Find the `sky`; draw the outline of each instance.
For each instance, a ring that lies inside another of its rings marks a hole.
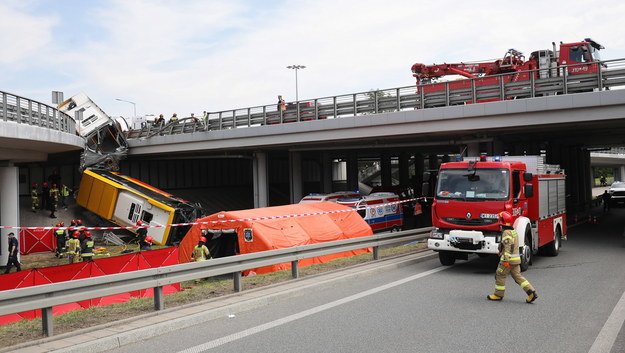
[[[295,100],[295,70],[287,69],[288,65],[306,65],[297,72],[299,100],[415,85],[410,69],[417,62],[428,64],[494,60],[501,57],[513,47],[529,56],[532,51],[552,48],[552,42],[574,42],[590,37],[606,47],[601,53],[602,59],[625,58],[625,37],[622,23],[625,18],[625,2],[614,0],[495,1],[347,0],[181,0],[177,1],[147,0],[1,0],[0,6],[0,90],[51,105],[51,91],[63,91],[66,99],[83,91],[110,116],[132,116],[136,106],[137,115],[158,114],[184,116],[271,104],[282,94],[287,101]]]

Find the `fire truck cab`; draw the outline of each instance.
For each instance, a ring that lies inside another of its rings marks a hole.
[[[521,269],[525,271],[531,263],[533,255],[541,248],[549,255],[557,256],[562,240],[566,238],[565,176],[559,166],[544,164],[543,156],[508,156],[488,158],[484,155],[480,158],[468,158],[463,161],[441,164],[432,207],[432,223],[435,228],[428,239],[428,248],[438,252],[442,265],[453,265],[456,259],[468,259],[468,253],[476,253],[481,256],[498,254],[501,237],[499,214],[505,210],[514,217],[514,227],[519,235],[519,253],[522,259]],[[424,190],[428,190],[430,185],[424,185]]]

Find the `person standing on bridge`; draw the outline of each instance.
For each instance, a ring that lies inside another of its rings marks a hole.
[[[512,227],[512,217],[510,213],[502,211],[499,215],[499,219],[501,223],[502,237],[499,247],[500,261],[496,271],[495,280],[496,278],[494,294],[486,296],[488,300],[499,301],[503,299],[506,288],[506,277],[510,274],[515,281],[528,295],[526,302],[531,303],[537,299],[537,295],[533,286],[521,274],[520,266],[521,258],[519,252],[519,243],[517,231]]]
[[[178,122],[178,118],[176,113],[173,113],[172,117],[169,119],[170,123],[176,123]]]

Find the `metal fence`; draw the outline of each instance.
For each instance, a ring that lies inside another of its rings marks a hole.
[[[23,288],[0,292],[0,316],[41,309],[44,336],[53,336],[53,324],[52,307],[54,306],[150,288],[154,288],[154,308],[161,311],[164,307],[163,286],[191,280],[228,274],[233,274],[234,289],[238,292],[242,290],[241,281],[241,271],[288,262],[292,264],[292,277],[299,277],[298,261],[302,259],[372,247],[374,260],[378,260],[378,247],[403,242],[408,242],[426,238],[432,227],[417,229],[315,244],[219,258],[208,261],[196,262],[137,271]]]
[[[0,91],[0,121],[8,122],[9,121],[56,130],[67,133],[73,134],[76,132],[75,121],[68,115],[51,106],[19,96]]]
[[[544,96],[570,94],[604,90],[625,86],[625,59],[603,61],[597,64],[598,72],[587,74],[569,74],[569,68],[581,65],[572,65],[551,69],[541,69],[475,78],[418,85],[312,99],[289,103],[283,107],[278,104],[274,104],[209,113],[207,120],[188,118],[162,125],[148,124],[140,130],[129,131],[128,138],[146,138],[158,135],[166,135],[238,128],[244,128],[316,120],[332,119],[390,112],[471,104],[483,102],[530,98]]]

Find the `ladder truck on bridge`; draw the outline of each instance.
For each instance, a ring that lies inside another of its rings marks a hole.
[[[483,102],[500,100],[499,92],[502,85],[510,83],[526,83],[526,85],[520,84],[505,96],[509,99],[515,98],[515,91],[520,94],[527,91],[527,85],[532,81],[543,79],[548,82],[549,78],[561,77],[565,75],[580,81],[579,87],[580,91],[586,90],[584,80],[594,79],[599,70],[605,70],[604,64],[600,63],[599,51],[605,47],[590,38],[578,42],[570,43],[561,43],[558,51],[554,41],[552,50],[538,50],[531,53],[527,61],[522,53],[514,49],[508,49],[503,58],[494,61],[450,63],[428,65],[421,63],[414,64],[411,69],[418,87],[418,93],[426,93],[445,92],[448,88],[450,93],[456,90],[458,95],[470,96],[470,91],[474,89],[482,90],[480,97],[474,102]],[[466,78],[475,79],[473,84],[470,80],[459,79],[454,81],[440,82],[439,78],[450,75],[458,75]],[[463,103],[473,103],[468,98]],[[536,95],[541,95],[540,86]]]
[[[512,156],[482,157],[466,157],[464,161],[444,163],[439,169],[432,206],[432,225],[435,227],[428,240],[428,248],[438,252],[440,261],[444,265],[453,265],[457,259],[468,259],[468,254],[475,253],[482,257],[498,254],[498,248],[501,238],[499,214],[504,211],[510,212],[514,219],[513,225],[519,235],[519,253],[521,257],[521,270],[526,270],[531,263],[533,256],[540,250],[548,255],[557,256],[561,245],[561,241],[566,239],[565,176],[564,171],[557,165],[545,165],[542,156]],[[425,172],[423,190],[429,190],[431,174]]]

